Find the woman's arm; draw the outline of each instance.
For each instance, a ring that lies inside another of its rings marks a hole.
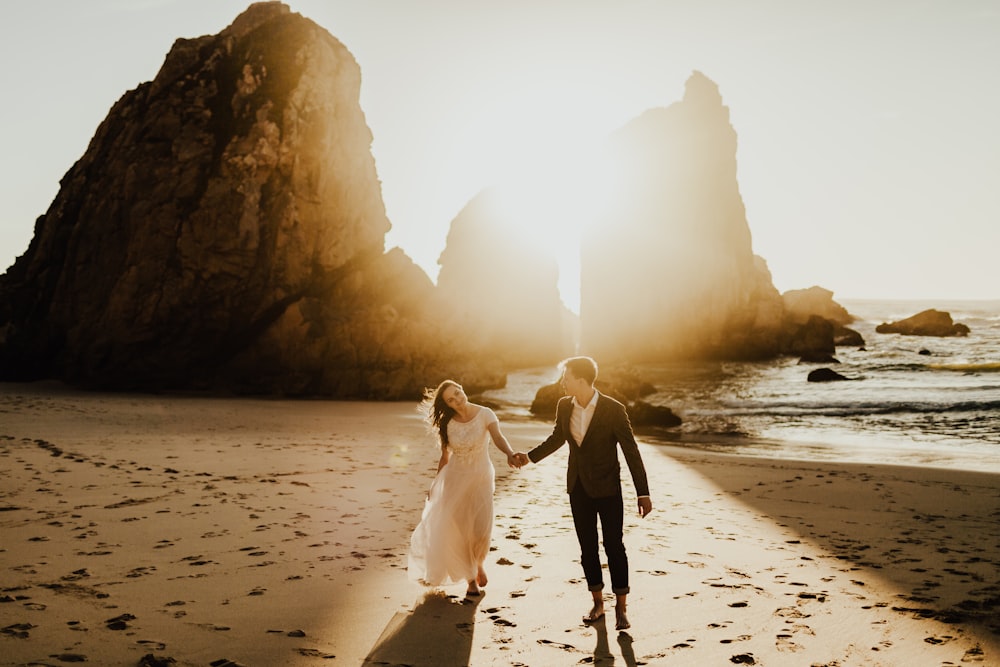
[[[446,445],[442,444],[441,449],[441,454],[438,465],[437,472],[440,472],[443,467],[447,464],[450,459],[451,453],[450,449]]]
[[[488,429],[494,444],[500,451],[506,455],[508,464],[512,468],[520,467],[517,460],[515,453],[511,446],[502,432],[498,420],[489,424]]]

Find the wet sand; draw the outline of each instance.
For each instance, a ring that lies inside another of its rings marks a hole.
[[[497,469],[496,520],[485,596],[467,601],[463,588],[427,591],[406,579],[406,549],[438,458],[413,404],[239,399],[82,393],[43,383],[0,386],[0,661],[4,664],[68,664],[134,665],[172,658],[176,665],[644,665],[677,664],[835,665],[1000,664],[1000,475],[962,471],[732,457],[641,442],[656,508],[648,518],[626,517],[626,540],[632,571],[629,632],[615,632],[610,595],[607,619],[587,627],[579,619],[590,605],[563,486],[565,455],[559,452],[538,464],[510,472],[494,450]],[[517,449],[529,449],[549,432],[544,422],[505,421],[506,436]],[[634,503],[634,490],[626,479],[626,501]]]

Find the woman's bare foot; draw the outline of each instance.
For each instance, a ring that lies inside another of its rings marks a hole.
[[[478,596],[482,594],[482,592],[479,588],[476,580],[469,580],[466,595],[469,596]]]
[[[488,579],[484,569],[483,569],[481,565],[478,569],[478,573],[476,579],[476,584],[481,587],[485,587],[488,583]]]

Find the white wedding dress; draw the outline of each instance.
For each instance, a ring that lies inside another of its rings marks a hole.
[[[498,419],[491,409],[482,406],[475,417],[465,424],[452,419],[448,425],[450,459],[433,480],[420,522],[412,534],[408,562],[408,574],[411,579],[429,586],[439,586],[474,580],[488,553],[494,517],[493,506],[495,471],[489,455],[490,434],[487,427]]]

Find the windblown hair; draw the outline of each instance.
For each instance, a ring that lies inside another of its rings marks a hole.
[[[569,369],[575,377],[587,380],[590,385],[593,385],[596,380],[598,373],[598,367],[596,361],[590,357],[583,356],[569,358],[562,361],[559,365],[559,369]]]
[[[452,380],[444,380],[435,389],[427,388],[424,392],[424,397],[419,408],[432,432],[436,432],[441,447],[448,445],[447,425],[457,413],[445,403],[443,396],[444,391],[450,387],[455,387],[462,389],[461,385]]]

